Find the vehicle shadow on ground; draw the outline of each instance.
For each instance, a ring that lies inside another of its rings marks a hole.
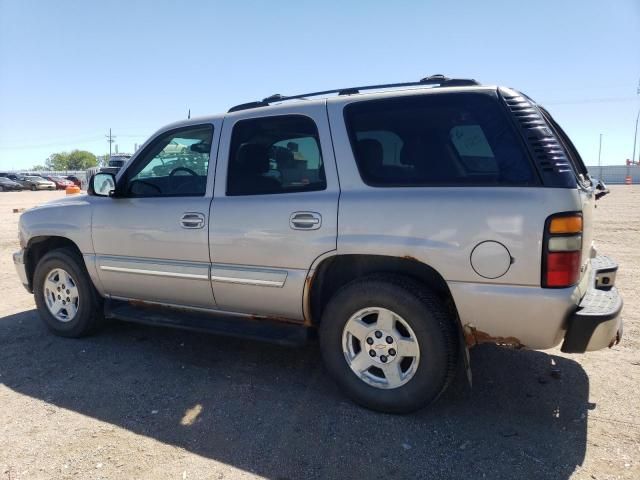
[[[370,412],[347,401],[322,368],[317,344],[305,349],[289,349],[267,344],[165,329],[114,323],[96,336],[75,341],[49,335],[33,310],[0,318],[0,381],[12,390],[269,478],[463,478],[568,478],[585,457],[589,385],[587,376],[577,362],[535,351],[514,351],[488,346],[472,349],[474,385],[470,391],[461,374],[446,394],[432,407],[412,415],[398,416]],[[552,359],[560,375],[550,376]]]

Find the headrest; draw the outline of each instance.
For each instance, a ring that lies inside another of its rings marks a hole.
[[[293,152],[287,148],[281,147],[272,147],[272,156],[278,163],[279,168],[293,168],[295,160]]]

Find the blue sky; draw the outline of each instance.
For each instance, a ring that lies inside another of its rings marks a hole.
[[[120,151],[130,151],[162,125],[186,117],[188,107],[194,116],[220,112],[235,104],[258,99],[274,93],[288,94],[354,85],[416,80],[428,74],[438,73],[516,87],[546,106],[570,135],[588,164],[597,163],[599,133],[603,134],[602,164],[620,164],[631,156],[635,120],[640,104],[636,91],[640,77],[640,0],[500,2],[384,1],[341,2],[282,1],[153,1],[137,0],[88,2],[61,0],[52,1],[0,0],[0,170],[25,168],[42,163],[50,153],[79,148],[102,154],[109,150],[104,136],[111,126]]]

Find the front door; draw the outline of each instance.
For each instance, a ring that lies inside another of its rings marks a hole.
[[[259,109],[233,113],[225,117],[211,214],[210,233],[213,289],[219,309],[230,311],[302,320],[304,282],[310,267],[318,256],[336,249],[337,231],[338,182],[325,105],[317,103],[305,106],[297,104],[295,109],[279,109],[276,113]]]
[[[208,240],[209,212],[212,196],[214,167],[210,161],[211,152],[218,149],[213,140],[219,133],[221,121],[179,128],[162,133],[148,144],[119,177],[115,197],[94,197],[92,235],[99,277],[106,294],[112,297],[200,307],[216,307],[209,277],[210,262]]]

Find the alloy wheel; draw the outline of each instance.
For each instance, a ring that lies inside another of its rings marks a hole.
[[[55,268],[48,273],[45,278],[43,291],[46,304],[49,311],[56,319],[62,322],[68,322],[74,319],[77,313],[79,306],[79,292],[75,281],[68,272],[61,268]]]
[[[371,386],[382,389],[392,389],[401,387],[411,380],[417,370],[420,359],[420,348],[415,333],[403,318],[391,310],[380,307],[373,307],[360,310],[352,315],[346,323],[343,330],[342,341],[343,352],[348,365],[359,378]]]

